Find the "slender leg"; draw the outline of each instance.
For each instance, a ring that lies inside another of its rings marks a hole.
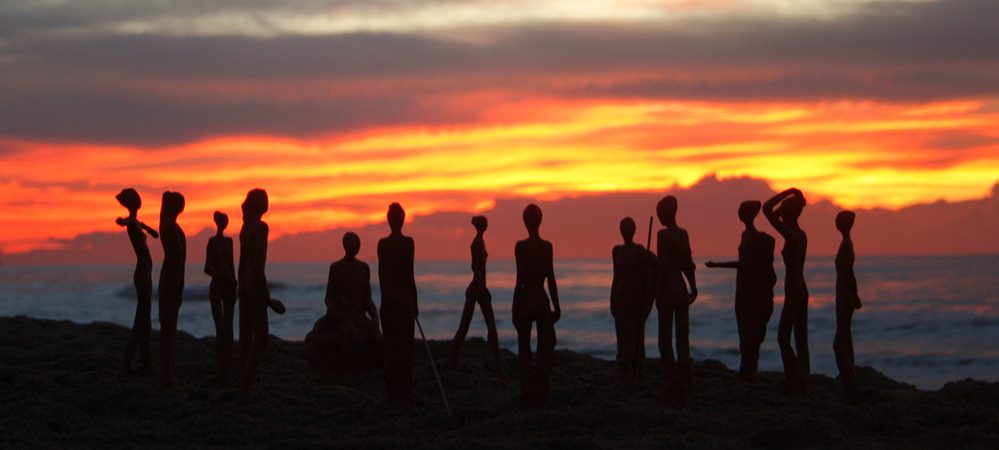
[[[479,299],[479,303],[487,329],[487,342],[492,355],[498,376],[506,381],[507,377],[503,365],[498,340],[498,336],[494,313],[491,303],[492,297],[488,289],[484,289],[484,294]]]
[[[465,294],[465,302],[460,322],[451,346],[449,358],[449,368],[454,368],[456,367],[461,347],[467,334],[474,310],[478,293],[474,282],[467,287]]]
[[[785,302],[782,308],[778,329],[778,334],[777,338],[782,358],[784,368],[786,384],[785,389],[789,391],[794,389],[797,382],[797,358],[791,345],[791,335],[795,314],[796,305],[785,298]]]

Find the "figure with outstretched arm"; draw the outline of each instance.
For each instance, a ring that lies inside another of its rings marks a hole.
[[[851,324],[854,311],[861,308],[862,304],[858,292],[857,282],[854,270],[855,255],[851,232],[855,219],[855,214],[851,211],[842,211],[836,216],[835,223],[837,230],[841,233],[842,239],[835,259],[836,277],[836,331],[833,346],[840,379],[844,389],[844,399],[851,404],[859,401],[859,387],[854,362],[854,350],[852,336]]]
[[[229,367],[232,359],[234,309],[237,299],[237,282],[234,264],[233,239],[224,235],[224,231],[227,227],[229,220],[227,215],[216,210],[213,215],[213,219],[216,226],[216,234],[209,239],[206,249],[204,273],[210,276],[209,297],[212,315],[216,331],[216,359],[218,383],[223,384],[228,384]]]
[[[761,209],[760,201],[744,201],[738,208],[738,217],[745,225],[738,251],[739,259],[735,261],[720,262],[708,261],[705,265],[710,268],[736,268],[736,283],[735,308],[741,358],[739,374],[740,380],[751,383],[756,381],[760,348],[764,340],[767,326],[773,311],[773,289],[776,282],[776,276],[773,266],[775,239],[768,234],[755,228],[754,221]]]
[[[176,371],[176,334],[185,281],[186,245],[186,236],[177,222],[178,217],[185,207],[185,199],[181,193],[167,191],[162,194],[161,210],[159,227],[160,231],[160,241],[163,247],[164,257],[160,275],[158,306],[160,326],[160,364],[161,381],[164,386],[175,387],[180,383]]]
[[[610,307],[615,326],[617,341],[617,359],[618,375],[621,380],[630,380],[643,377],[645,365],[645,325],[655,294],[655,255],[642,246],[633,241],[636,225],[632,217],[626,217],[619,222],[619,230],[624,242],[612,249],[613,274],[610,298]]]
[[[550,403],[550,383],[556,339],[554,324],[560,319],[561,311],[554,271],[552,243],[540,237],[539,231],[542,220],[542,211],[536,204],[530,204],[524,209],[522,217],[529,238],[517,242],[515,246],[516,276],[512,306],[512,315],[518,338],[518,355],[521,389],[521,406],[527,408],[544,406]],[[531,332],[536,323],[537,331],[537,345],[536,356],[531,353]],[[544,291],[547,282],[548,296]]]
[[[488,221],[486,217],[481,215],[472,217],[471,222],[476,230],[476,235],[471,244],[471,266],[473,277],[465,292],[465,302],[458,329],[452,342],[449,358],[449,368],[453,369],[457,366],[460,350],[468,330],[476,304],[480,306],[487,328],[487,340],[497,375],[505,380],[506,376],[503,366],[498,341],[498,336],[493,309],[491,303],[492,297],[486,283],[486,263],[488,256],[484,239],[484,234],[488,227]]]
[[[810,379],[810,361],[808,347],[808,303],[809,295],[803,274],[807,248],[807,235],[800,227],[798,221],[806,204],[805,196],[798,189],[792,188],[782,192],[767,200],[762,206],[765,217],[784,239],[784,244],[781,252],[785,267],[785,297],[778,327],[778,340],[785,372],[785,391],[790,394],[803,395],[807,392]],[[794,346],[791,341],[792,333],[794,337]]]
[[[382,325],[384,369],[388,400],[393,405],[406,407],[414,404],[413,389],[413,351],[415,324],[418,313],[417,292],[414,272],[415,244],[413,238],[403,234],[402,229],[405,219],[405,211],[399,203],[393,203],[389,205],[386,217],[390,228],[390,234],[379,240],[377,246],[379,281],[381,296],[380,312]]]
[[[676,218],[678,203],[676,197],[669,195],[658,202],[656,210],[659,221],[665,227],[657,232],[657,280],[656,303],[659,315],[659,349],[664,368],[665,386],[664,401],[668,404],[681,404],[688,400],[692,391],[692,365],[689,342],[689,306],[695,301],[698,294],[695,273],[688,233],[677,225]],[[672,342],[674,321],[675,322],[676,352],[675,356]]]
[[[123,365],[119,376],[126,377],[131,376],[133,359],[137,350],[140,355],[140,365],[139,372],[142,377],[152,376],[152,364],[149,341],[151,331],[152,271],[152,260],[146,240],[146,232],[154,238],[158,238],[158,234],[155,230],[138,220],[137,213],[141,206],[141,198],[135,189],[127,188],[119,192],[115,198],[129,213],[127,217],[115,219],[116,224],[125,228],[136,257],[136,265],[133,277],[137,298],[135,318],[127,343]]]

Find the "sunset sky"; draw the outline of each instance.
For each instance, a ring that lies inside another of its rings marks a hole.
[[[275,236],[383,221],[386,203],[400,200],[412,216],[445,211],[481,211],[508,197],[558,198],[593,193],[664,190],[674,185],[690,186],[706,176],[760,178],[777,190],[792,186],[847,207],[899,207],[943,199],[951,202],[987,197],[999,178],[999,6],[995,0],[914,1],[818,0],[411,0],[165,1],[19,0],[0,3],[0,246],[6,254],[48,248],[81,233],[119,230],[112,220],[125,212],[112,198],[122,187],[133,186],[145,197],[140,217],[155,225],[162,191],[184,192],[188,206],[180,221],[192,234],[210,225],[213,209],[229,212],[237,229],[239,205],[248,189],[261,186],[270,193],[272,209],[267,218]]]

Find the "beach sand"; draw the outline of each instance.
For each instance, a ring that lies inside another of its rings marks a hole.
[[[196,339],[185,333],[178,334],[178,369],[183,388],[164,389],[152,378],[115,379],[129,330],[107,323],[82,324],[17,317],[0,320],[0,447],[242,446],[278,447],[417,448],[614,448],[879,447],[938,448],[999,446],[999,383],[968,380],[949,383],[937,391],[924,391],[892,380],[869,367],[858,370],[865,400],[857,407],[843,404],[838,381],[816,374],[806,399],[781,395],[781,373],[766,372],[755,386],[738,383],[735,372],[712,360],[696,363],[694,402],[686,408],[660,406],[661,374],[657,361],[650,361],[648,383],[622,386],[615,382],[613,363],[568,351],[556,352],[552,408],[522,412],[517,408],[517,382],[504,383],[493,374],[485,342],[477,337],[465,343],[462,368],[442,373],[452,412],[448,418],[421,343],[417,340],[415,376],[420,407],[399,410],[386,405],[384,384],[378,372],[333,383],[313,382],[301,343],[272,339],[255,387],[248,393],[214,385],[214,339]],[[507,373],[516,380],[516,355],[504,350]],[[430,342],[436,358],[445,358],[447,342]],[[154,330],[152,343],[154,359],[158,356],[157,334]]]

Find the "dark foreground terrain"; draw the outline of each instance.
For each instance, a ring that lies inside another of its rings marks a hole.
[[[705,448],[787,447],[910,448],[999,447],[999,384],[968,380],[949,383],[937,392],[921,391],[865,367],[859,372],[865,400],[857,407],[843,404],[837,380],[816,375],[808,398],[791,398],[781,395],[780,373],[765,373],[757,385],[738,384],[734,372],[713,361],[697,363],[694,402],[688,408],[664,408],[658,400],[662,386],[658,364],[651,362],[649,382],[643,385],[617,385],[612,363],[567,351],[557,352],[552,409],[524,411],[517,409],[517,382],[502,383],[491,371],[484,341],[474,338],[465,347],[463,368],[442,374],[453,412],[447,417],[423,348],[418,348],[415,374],[421,407],[401,411],[384,404],[384,387],[379,373],[334,383],[314,383],[300,343],[273,339],[256,386],[248,393],[213,385],[213,339],[196,339],[182,332],[178,337],[179,373],[185,386],[175,390],[160,388],[155,378],[115,379],[128,330],[106,323],[82,324],[21,318],[0,318],[0,447],[242,446],[274,447],[417,448]],[[507,373],[515,377],[515,355],[505,351]],[[437,359],[446,355],[446,342],[430,343]],[[154,359],[158,355],[154,332]]]

